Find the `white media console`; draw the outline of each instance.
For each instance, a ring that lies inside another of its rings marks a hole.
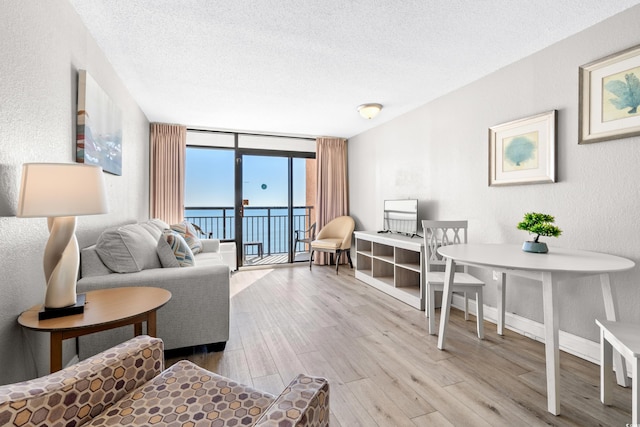
[[[373,231],[355,231],[356,263],[355,277],[360,280],[378,289],[419,310],[425,310],[425,290],[426,268],[424,260],[424,239],[420,237],[410,237],[398,234],[380,233]]]

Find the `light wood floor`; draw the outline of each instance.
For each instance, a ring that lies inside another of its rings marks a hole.
[[[331,426],[520,426],[547,425],[570,426],[623,426],[631,421],[631,390],[615,386],[613,405],[605,408],[599,401],[599,367],[561,351],[561,414],[556,417],[546,412],[546,390],[544,348],[542,344],[509,331],[502,338],[495,333],[495,324],[485,323],[485,340],[478,340],[475,334],[475,317],[465,322],[461,312],[453,308],[446,351],[436,350],[437,337],[428,335],[424,312],[418,311],[356,280],[351,269],[342,266],[337,277],[332,267],[297,267],[275,268],[266,274],[252,271],[234,273],[232,281],[238,292],[231,298],[231,337],[224,352],[208,354],[204,347],[195,349],[185,357],[205,368],[238,381],[275,394],[279,393],[292,378],[300,372],[328,378],[330,386]],[[177,362],[175,358],[167,360],[167,366]]]

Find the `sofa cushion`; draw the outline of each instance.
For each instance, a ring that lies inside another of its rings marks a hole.
[[[196,425],[219,426],[243,426],[252,425],[258,420],[276,398],[272,394],[259,391],[201,368],[189,361],[183,360],[171,366],[151,381],[140,387],[92,420],[87,426],[126,425]]]
[[[188,244],[194,255],[202,251],[202,243],[199,238],[197,232],[191,223],[185,220],[178,224],[173,224],[170,228],[180,234]]]
[[[215,265],[224,264],[224,260],[220,252],[202,252],[195,256],[195,258],[199,265],[206,263],[208,265]]]
[[[99,256],[103,263],[111,270],[118,273],[127,273],[136,272],[146,269],[159,268],[162,266],[156,252],[157,240],[143,227],[138,224],[130,224],[123,226],[117,227],[105,230],[100,236],[96,244],[96,249]]]
[[[159,240],[157,246],[158,257],[160,258],[162,266],[166,268],[179,267],[189,267],[195,265],[195,258],[193,253],[184,239],[180,234],[173,230],[169,229],[163,231],[162,237]]]

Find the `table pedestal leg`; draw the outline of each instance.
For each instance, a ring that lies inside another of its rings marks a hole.
[[[147,324],[147,335],[151,336],[152,337],[156,337],[157,335],[156,326],[156,322],[157,314],[155,310],[153,310],[148,313]]]
[[[543,290],[544,323],[545,329],[545,345],[546,367],[547,390],[548,410],[551,414],[560,415],[559,386],[559,325],[557,295],[557,282],[552,273],[546,272],[542,274]]]
[[[62,332],[53,331],[50,335],[50,373],[56,372],[62,369]]]
[[[444,350],[445,335],[450,313],[450,309],[452,300],[452,285],[455,269],[455,262],[449,258],[446,261],[446,266],[443,290],[441,312],[441,316],[439,328],[438,347],[440,350]]]
[[[608,273],[600,274],[600,278],[602,290],[605,310],[607,320],[612,321],[617,321],[618,319],[617,301],[615,297],[615,293],[611,283],[610,275]],[[617,383],[623,387],[627,387],[630,385],[624,358],[614,348],[613,355],[613,363],[615,368]]]

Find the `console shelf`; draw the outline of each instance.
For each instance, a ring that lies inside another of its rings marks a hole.
[[[356,263],[355,277],[360,280],[378,289],[419,310],[425,310],[425,281],[426,275],[424,261],[424,243],[422,238],[404,236],[396,234],[382,234],[370,231],[355,231]]]

